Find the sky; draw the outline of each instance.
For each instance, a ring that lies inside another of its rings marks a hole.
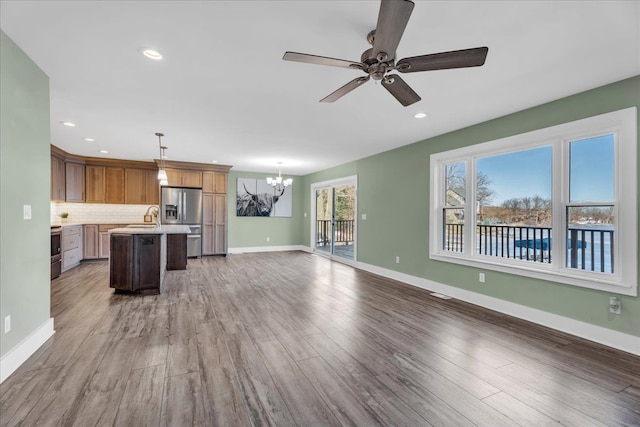
[[[477,159],[477,170],[489,176],[494,194],[491,204],[495,206],[501,205],[503,201],[513,198],[531,197],[537,195],[546,198],[551,198],[552,168],[552,146],[547,146],[524,151]],[[614,147],[612,134],[599,137],[571,142],[570,183],[570,197],[572,202],[589,201],[613,201],[614,195]]]

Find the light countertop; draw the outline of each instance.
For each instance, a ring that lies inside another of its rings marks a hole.
[[[68,220],[70,221],[60,222],[62,221],[50,222],[51,226],[66,226],[89,225],[105,225],[136,224],[141,224],[152,225],[156,222],[148,222],[146,223],[142,221],[129,221],[125,220],[121,221],[99,220],[88,221],[84,221]]]
[[[186,225],[172,225],[162,225],[161,227],[143,228],[135,227],[117,228],[109,230],[109,234],[190,234],[190,227]]]

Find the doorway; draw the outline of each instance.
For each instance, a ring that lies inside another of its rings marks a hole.
[[[355,263],[356,257],[356,209],[357,177],[352,177],[346,178],[312,185],[312,239],[314,252],[345,263]]]

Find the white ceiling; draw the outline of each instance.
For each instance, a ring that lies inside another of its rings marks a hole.
[[[619,80],[640,74],[640,1],[417,1],[397,53],[398,58],[483,46],[490,47],[484,67],[405,74],[403,78],[423,99],[405,109],[382,86],[371,81],[332,104],[320,104],[319,100],[362,73],[354,70],[282,61],[282,55],[288,50],[357,61],[367,47],[366,35],[376,24],[380,1],[0,1],[0,27],[50,78],[51,104],[51,142],[69,152],[87,156],[147,160],[159,157],[156,132],[162,131],[170,160],[228,163],[236,170],[269,172],[277,170],[277,161],[283,161],[283,174],[305,174],[375,154]],[[144,47],[155,48],[164,54],[164,60],[155,63],[138,53]],[[74,129],[60,125],[63,120],[78,124]],[[415,112],[426,112],[426,119],[414,119]],[[85,137],[95,138],[95,143],[84,142]]]

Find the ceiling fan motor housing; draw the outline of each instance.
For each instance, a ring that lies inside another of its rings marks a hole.
[[[394,68],[394,63],[395,53],[390,58],[388,54],[380,53],[377,58],[373,53],[373,47],[363,52],[361,56],[361,63],[364,65],[363,70],[367,73],[375,80],[381,80],[387,72]]]

